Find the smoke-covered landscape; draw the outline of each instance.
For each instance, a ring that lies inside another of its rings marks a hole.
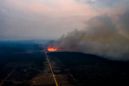
[[[114,85],[125,84],[129,85],[128,81],[129,79],[129,16],[129,0],[0,0],[0,86],[83,86],[106,85]]]

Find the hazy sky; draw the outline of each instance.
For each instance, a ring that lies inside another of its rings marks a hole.
[[[108,16],[113,15],[119,14],[122,12],[118,10],[121,9],[123,9],[123,5],[128,5],[129,1],[129,0],[0,0],[0,39],[56,39],[65,34],[74,30],[75,29],[82,29],[86,27],[85,22],[95,16],[103,14],[108,15]],[[115,12],[112,12],[111,9],[116,9]],[[115,15],[114,18],[117,18]]]

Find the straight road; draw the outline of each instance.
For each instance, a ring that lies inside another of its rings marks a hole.
[[[60,66],[63,64],[58,64],[58,61],[57,60],[55,61],[50,58],[46,51],[44,51],[45,53],[46,59],[48,63],[49,67],[50,70],[53,77],[54,83],[55,81],[55,86],[76,86],[72,84],[74,83],[72,83],[68,80],[75,81],[73,77],[72,78],[70,72],[66,71],[66,73],[64,70],[62,74],[62,68],[60,68],[64,66]],[[53,56],[53,58],[54,58],[54,57]]]
[[[56,75],[55,75],[51,64],[49,58],[47,54],[48,53],[44,51],[45,53],[46,59],[47,61],[51,72],[55,83],[55,86],[60,86],[56,78]]]

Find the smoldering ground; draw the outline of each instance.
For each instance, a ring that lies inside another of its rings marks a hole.
[[[122,7],[124,8],[123,10],[119,10],[119,13],[114,13],[117,11],[115,10],[110,10],[110,15],[103,15],[103,14],[90,19],[86,22],[85,23],[86,27],[82,30],[76,30],[72,32],[69,33],[63,37],[58,41],[58,46],[64,50],[70,51],[74,51],[88,53],[97,55],[102,56],[109,59],[116,60],[129,60],[129,23],[129,9]]]

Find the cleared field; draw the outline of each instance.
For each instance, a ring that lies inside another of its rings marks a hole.
[[[3,62],[0,66],[1,66],[0,69],[0,86],[20,86],[18,85],[24,86],[28,86],[32,83],[30,83],[33,78],[34,77],[35,77],[44,71],[44,63],[42,62],[45,62],[45,57],[43,57],[43,55],[39,53],[37,54],[38,53],[35,53],[31,54],[23,54],[25,55],[20,54],[16,56],[13,55],[11,55],[15,57],[11,57],[12,59],[8,61]],[[21,59],[18,59],[19,58]]]
[[[38,44],[33,43],[29,42],[22,42],[24,43],[18,42],[0,42],[0,86],[31,86],[32,84],[33,79],[38,76],[39,76],[39,74],[43,73],[43,72],[45,68],[45,57]]]

